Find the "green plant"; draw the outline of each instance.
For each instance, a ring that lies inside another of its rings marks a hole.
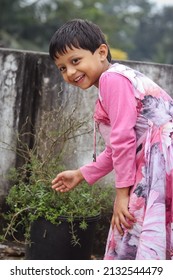
[[[45,133],[42,128],[37,136],[30,135],[34,138],[34,144],[31,149],[27,143],[22,140],[26,133],[19,135],[17,139],[18,143],[17,152],[23,160],[23,163],[18,167],[10,169],[9,179],[11,182],[12,187],[11,187],[6,200],[9,207],[9,212],[4,214],[4,217],[7,222],[7,225],[4,229],[4,234],[3,238],[6,239],[11,235],[16,240],[16,234],[22,228],[24,232],[25,242],[30,242],[30,229],[32,222],[40,217],[43,217],[55,225],[61,222],[57,219],[61,216],[67,217],[68,221],[71,225],[72,237],[72,241],[75,245],[78,241],[73,230],[73,222],[76,217],[82,218],[80,226],[84,231],[87,226],[86,218],[98,215],[108,206],[112,197],[114,191],[112,187],[107,187],[103,189],[99,185],[89,186],[86,182],[82,183],[73,190],[67,193],[60,193],[51,189],[51,181],[57,173],[61,171],[65,168],[61,162],[61,158],[63,151],[62,147],[70,134],[71,127],[67,127],[57,134],[53,131],[48,130],[46,124],[46,130],[49,135],[47,138],[49,142],[48,148],[44,149],[44,154],[41,153],[40,148],[40,140],[44,141]],[[61,144],[61,148],[58,153],[57,146],[57,145]]]
[[[108,187],[104,189],[97,185],[91,187],[86,183],[80,183],[82,184],[73,190],[67,193],[59,193],[51,189],[50,184],[51,174],[56,166],[56,171],[61,169],[62,167],[57,168],[57,164],[53,161],[47,165],[41,165],[40,161],[33,156],[32,160],[28,163],[17,169],[11,169],[11,180],[16,181],[16,182],[11,188],[7,197],[7,204],[9,205],[10,209],[8,213],[4,215],[6,220],[8,221],[4,236],[6,238],[10,235],[14,237],[16,232],[21,225],[24,229],[25,235],[25,241],[29,241],[29,234],[31,223],[38,218],[42,217],[54,224],[59,224],[58,217],[63,216],[68,217],[68,220],[72,225],[75,218],[78,217],[82,218],[80,225],[81,229],[86,229],[87,225],[86,218],[95,216],[100,214],[102,210],[104,210],[110,200],[110,197],[112,197],[113,189]],[[74,234],[72,239],[75,244],[77,239]],[[27,171],[30,175],[26,176]]]

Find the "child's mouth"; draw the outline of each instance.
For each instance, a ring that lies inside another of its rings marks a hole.
[[[76,81],[74,82],[78,84],[81,83],[83,80],[85,75],[83,74],[79,76],[73,81]]]

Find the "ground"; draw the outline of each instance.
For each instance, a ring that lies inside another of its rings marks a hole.
[[[7,242],[3,243],[0,243],[0,260],[20,260],[25,258],[25,246],[23,244],[11,242]]]
[[[0,243],[0,260],[24,260],[25,258],[25,245],[20,243],[14,242],[7,242],[3,243]],[[92,254],[91,259],[95,260],[102,259],[102,257],[97,255],[93,255]]]

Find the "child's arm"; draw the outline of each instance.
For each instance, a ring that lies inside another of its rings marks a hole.
[[[129,197],[129,193],[130,187],[125,187],[123,188],[117,188],[116,191],[116,197],[114,207],[114,211],[112,219],[112,227],[116,226],[120,234],[123,235],[123,227],[127,228],[128,229],[132,228],[133,224],[134,222],[135,224],[135,219],[132,214],[131,215],[128,209]]]
[[[112,149],[108,146],[106,146],[105,150],[96,157],[96,162],[92,162],[81,167],[80,170],[84,178],[88,183],[88,184],[92,185],[101,178],[108,174],[109,173],[113,170],[112,157]]]
[[[106,73],[102,77],[100,83],[100,89],[101,103],[104,109],[107,114],[110,121],[111,128],[110,139],[110,143],[112,151],[112,155],[113,167],[115,171],[116,177],[116,188],[122,188],[133,185],[135,183],[136,171],[136,134],[135,127],[137,119],[136,99],[135,99],[133,86],[129,80],[122,76],[118,74],[112,73]]]
[[[76,187],[80,182],[84,180],[84,178],[80,170],[81,169],[76,169],[78,170],[69,170],[59,173],[56,177],[52,182],[52,188],[56,190],[56,191],[65,192],[66,192]]]
[[[107,174],[112,171],[113,167],[112,164],[111,151],[110,147],[106,147],[106,148],[97,158],[96,162],[92,162],[76,170],[70,170],[64,171],[58,174],[57,174],[56,178],[52,181],[52,188],[58,191],[62,192],[66,192],[72,189],[78,185],[82,180],[85,180],[88,184],[92,185],[93,184],[99,179]]]

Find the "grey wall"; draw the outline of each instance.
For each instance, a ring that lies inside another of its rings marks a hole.
[[[25,123],[25,129],[35,134],[38,128],[42,125],[44,121],[42,117],[44,113],[53,109],[62,108],[61,112],[62,116],[58,116],[58,120],[53,120],[58,123],[65,117],[68,121],[83,123],[83,126],[77,129],[74,137],[71,136],[66,145],[66,152],[64,155],[64,160],[69,168],[76,168],[92,160],[93,146],[93,135],[92,131],[93,127],[92,116],[95,101],[97,97],[97,89],[93,87],[85,91],[79,89],[65,84],[62,79],[53,63],[49,58],[48,54],[13,50],[9,49],[0,49],[0,145],[0,205],[3,204],[4,198],[7,193],[9,186],[7,178],[7,174],[10,168],[17,165],[18,161],[18,157],[16,154],[16,134],[22,130]],[[173,96],[173,66],[131,61],[121,61],[126,64],[146,74]],[[32,148],[32,140],[30,136],[26,135],[24,139]],[[100,143],[98,150],[103,149]],[[46,144],[46,134],[44,141]],[[29,120],[26,125],[26,119]]]

